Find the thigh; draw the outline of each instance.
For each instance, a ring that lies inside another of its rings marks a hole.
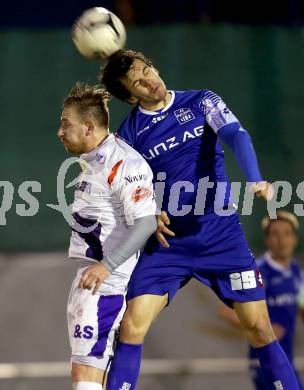
[[[262,300],[261,301],[241,302],[234,302],[233,306],[240,321],[242,326],[245,328],[253,328],[258,321],[270,324],[270,321],[266,301]]]
[[[78,282],[85,268],[79,271],[73,283],[69,297],[67,310],[68,312],[68,323],[69,337],[71,349],[71,358],[72,362],[80,364],[87,365],[101,369],[105,369],[108,363],[109,359],[113,354],[113,344],[117,334],[120,323],[126,307],[125,296],[123,293],[116,293],[114,285],[110,293],[109,288],[109,284],[105,287],[102,285],[97,293],[93,296],[92,291],[78,288]]]
[[[265,299],[265,294],[262,279],[253,256],[249,248],[237,215],[233,215],[229,217],[219,217],[214,220],[208,222],[202,226],[201,235],[201,245],[198,250],[194,262],[194,276],[200,281],[208,285],[218,296],[224,303],[231,307],[235,301],[239,302],[258,301]]]
[[[133,299],[128,302],[128,306],[123,318],[121,325],[120,332],[120,341],[130,342],[131,339],[137,338],[142,339],[145,335],[153,322],[168,303],[168,293],[162,296],[158,295],[154,295],[144,294],[146,295],[139,296]]]

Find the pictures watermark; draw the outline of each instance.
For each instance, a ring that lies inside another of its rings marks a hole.
[[[164,205],[169,214],[176,217],[189,215],[200,216],[204,215],[211,210],[220,216],[228,216],[234,214],[237,209],[239,214],[248,216],[253,214],[255,193],[262,190],[269,190],[269,195],[265,202],[268,214],[270,219],[277,219],[277,210],[289,205],[294,194],[301,202],[293,203],[293,213],[300,217],[304,215],[304,181],[298,183],[295,188],[287,181],[275,181],[269,189],[265,181],[258,184],[254,182],[239,182],[211,181],[208,176],[201,178],[194,183],[190,181],[177,181],[173,183],[168,181],[165,172],[160,172],[155,175],[154,182],[154,190],[157,207],[157,215],[162,210]],[[66,201],[66,189],[73,188],[89,197],[92,190],[90,178],[95,178],[97,173],[87,161],[77,157],[70,157],[62,163],[57,175],[57,204],[46,204],[46,206],[61,213],[68,224],[77,232],[86,233],[93,231],[99,222],[94,223],[89,226],[81,226],[74,217],[75,209]],[[25,202],[16,204],[15,208],[17,216],[28,217],[35,216],[39,211],[39,201],[33,194],[42,192],[42,185],[37,181],[28,180],[21,183],[17,190],[19,197]],[[0,181],[0,189],[4,189],[0,211],[0,226],[7,225],[6,213],[12,209],[15,189],[12,183],[8,181]],[[127,224],[133,224],[134,218],[134,202],[127,198],[123,200],[124,214]],[[68,170],[75,164],[80,165],[82,169],[82,180],[78,177],[65,185]],[[132,178],[140,186],[141,180],[146,181],[147,175],[137,175]],[[100,184],[99,197],[103,196],[103,188]],[[126,181],[124,179],[119,185],[124,186]],[[98,187],[95,179],[94,185]],[[89,180],[83,180],[83,176]]]

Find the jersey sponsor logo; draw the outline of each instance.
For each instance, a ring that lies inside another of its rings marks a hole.
[[[78,323],[77,325],[76,323],[73,336],[74,338],[78,338],[91,339],[93,336],[94,327],[87,325],[82,328],[81,327]]]
[[[75,191],[79,191],[84,192],[90,194],[91,192],[91,183],[89,183],[85,181],[80,181],[82,182],[78,182],[75,186]]]
[[[132,192],[131,196],[131,200],[135,203],[139,202],[145,199],[150,197],[152,195],[152,191],[148,188],[139,186]]]
[[[193,139],[202,135],[204,131],[204,126],[202,125],[197,127],[196,127],[191,131],[186,130],[186,131],[179,136],[179,140],[178,141],[176,136],[170,138],[156,145],[152,148],[148,150],[148,153],[144,153],[142,154],[145,159],[150,160],[173,148],[174,148],[179,145],[186,142],[190,139]]]
[[[238,273],[233,273],[229,275],[230,279],[231,285],[232,290],[243,290],[250,289],[258,287],[257,286],[255,271],[253,270],[248,270],[250,271],[245,271]]]
[[[289,293],[285,293],[275,296],[268,296],[267,298],[267,302],[269,306],[274,307],[287,306],[291,305],[296,305],[298,301],[298,296],[297,294]]]
[[[147,180],[148,176],[147,174],[143,174],[139,173],[139,174],[132,176],[129,175],[129,176],[124,177],[126,184],[128,184],[141,181]]]
[[[152,123],[154,123],[154,124],[159,122],[165,119],[168,115],[168,113],[162,115],[161,116],[155,117],[152,119]]]
[[[191,110],[188,108],[182,108],[174,111],[175,116],[178,121],[180,125],[182,125],[190,121],[195,119],[195,117]]]

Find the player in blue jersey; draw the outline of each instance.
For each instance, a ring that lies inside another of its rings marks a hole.
[[[262,222],[262,227],[265,233],[265,243],[268,250],[265,254],[256,260],[263,279],[269,313],[273,328],[275,334],[290,361],[293,362],[294,352],[293,354],[296,320],[299,313],[303,316],[304,310],[304,304],[301,298],[303,295],[303,277],[297,261],[294,257],[294,251],[298,241],[298,236],[297,236],[299,225],[297,218],[291,213],[284,211],[277,211],[277,220],[271,220],[266,216]],[[266,390],[267,388],[261,371],[256,361],[257,357],[256,351],[252,348],[249,349],[250,366],[253,380],[256,390]],[[232,309],[222,306],[219,311],[220,316],[235,325],[239,326],[240,322]],[[300,379],[299,380],[299,387],[303,389]]]
[[[230,146],[248,181],[255,185],[264,184],[256,194],[265,198],[269,195],[270,185],[262,180],[254,150],[247,132],[219,96],[209,90],[169,91],[153,65],[142,53],[131,51],[120,51],[111,58],[103,70],[101,80],[110,93],[134,106],[117,133],[145,157],[154,172],[156,197],[163,214],[159,217],[158,242],[154,237],[150,239],[135,269],[129,285],[128,296],[128,308],[122,323],[119,341],[109,375],[108,390],[135,390],[139,373],[143,340],[152,323],[161,311],[172,299],[177,291],[193,277],[213,289],[222,301],[235,309],[248,339],[257,352],[265,379],[270,389],[298,390],[298,386],[295,374],[285,354],[274,335],[269,318],[264,292],[254,258],[250,251],[239,220],[229,196],[229,181],[225,171],[223,151],[218,141],[223,141]]]
[[[297,218],[293,214],[283,211],[279,211],[277,220],[270,220],[267,217],[263,219],[262,226],[265,232],[265,241],[266,245],[269,249],[257,262],[264,281],[267,303],[270,317],[274,331],[282,347],[292,363],[294,355],[293,351],[296,321],[298,313],[304,314],[303,302],[300,302],[299,298],[303,293],[303,277],[297,261],[294,257],[294,251],[298,241],[297,233],[299,226]],[[260,369],[253,366],[252,369],[253,379],[256,385],[256,390],[263,390],[267,389]],[[250,358],[257,358],[255,350],[250,347]],[[299,380],[300,389],[304,388]]]

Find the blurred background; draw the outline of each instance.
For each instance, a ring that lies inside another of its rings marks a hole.
[[[297,184],[303,181],[304,156],[303,152],[304,56],[304,0],[288,0],[244,2],[217,0],[155,0],[151,2],[135,0],[92,1],[84,0],[42,2],[37,0],[2,3],[0,17],[0,102],[1,118],[0,188],[2,207],[5,182],[11,182],[14,192],[13,202],[0,229],[0,390],[70,389],[68,374],[69,349],[66,326],[66,299],[75,271],[74,263],[66,259],[70,230],[61,214],[46,205],[57,203],[57,171],[67,155],[56,135],[60,117],[62,101],[76,79],[96,83],[101,63],[85,60],[75,49],[70,37],[70,26],[85,8],[103,6],[115,12],[126,24],[128,36],[127,47],[144,52],[157,66],[168,87],[172,89],[211,89],[221,96],[251,134],[264,176],[268,181],[289,180],[293,189],[292,199],[285,209],[292,211],[295,203],[302,204],[295,191]],[[205,288],[191,282],[157,321],[147,339],[145,353],[146,363],[138,390],[155,388],[193,390],[204,388],[209,390],[242,388],[252,389],[246,370],[246,344],[239,331],[230,327],[217,317],[218,300]],[[257,257],[265,250],[259,221],[267,212],[265,203],[255,200],[253,216],[241,217],[249,242]],[[39,201],[36,216],[18,216],[16,210],[22,204],[29,205],[20,197],[19,188],[24,181],[41,182],[41,191],[33,194]],[[110,102],[111,130],[115,130],[129,110],[128,106],[114,99]],[[227,169],[233,181],[243,177],[231,154],[227,150]],[[295,353],[299,358],[304,357],[303,325],[299,324]],[[37,363],[32,366],[3,366],[7,363]],[[166,360],[166,365],[154,359],[180,359],[182,366],[171,360]],[[297,254],[302,262],[304,246],[300,243]],[[205,359],[195,368],[190,359]],[[304,224],[301,217],[300,240],[304,231]]]

